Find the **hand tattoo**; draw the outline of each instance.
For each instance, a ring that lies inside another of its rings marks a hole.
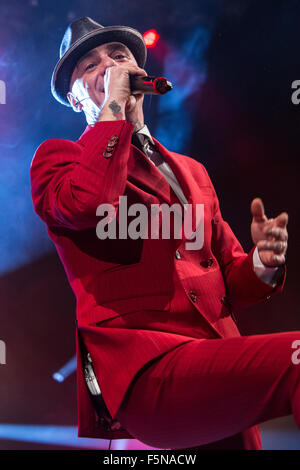
[[[123,114],[121,112],[121,108],[115,100],[109,104],[109,107],[112,111],[115,118],[116,116],[117,120],[122,120],[123,118]]]

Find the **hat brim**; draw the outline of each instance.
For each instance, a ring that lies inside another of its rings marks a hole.
[[[143,68],[146,62],[147,50],[142,35],[136,30],[132,28],[124,26],[112,26],[100,28],[88,33],[73,44],[59,61],[56,66],[52,75],[51,84],[51,91],[56,100],[65,105],[70,106],[66,96],[69,91],[70,82],[73,71],[79,59],[88,51],[102,44],[110,42],[120,42],[127,46],[134,56],[139,67]]]

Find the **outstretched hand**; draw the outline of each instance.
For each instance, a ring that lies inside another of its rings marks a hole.
[[[287,249],[288,232],[286,227],[288,222],[288,214],[284,211],[276,217],[268,219],[264,212],[264,207],[261,198],[254,198],[251,204],[251,212],[253,217],[251,225],[251,233],[253,242],[257,247],[260,259],[264,265],[271,267],[279,266],[285,263],[285,256]]]

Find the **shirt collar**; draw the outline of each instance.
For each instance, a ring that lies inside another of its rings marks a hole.
[[[153,145],[155,145],[150,133],[149,129],[148,129],[147,125],[144,125],[140,130],[135,133],[140,134],[142,134],[148,137],[150,141]]]

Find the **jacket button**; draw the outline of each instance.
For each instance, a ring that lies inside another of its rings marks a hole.
[[[193,302],[196,302],[197,300],[197,295],[192,291],[190,291],[189,294],[189,296]]]
[[[108,153],[107,149],[103,154],[104,157],[106,158],[110,158],[112,155],[112,151],[109,151]]]
[[[118,136],[114,135],[110,138],[110,139],[107,145],[109,146],[107,147],[115,146],[118,140]]]
[[[179,259],[177,260],[181,259],[181,254],[180,250],[176,250],[175,255],[176,259]]]

